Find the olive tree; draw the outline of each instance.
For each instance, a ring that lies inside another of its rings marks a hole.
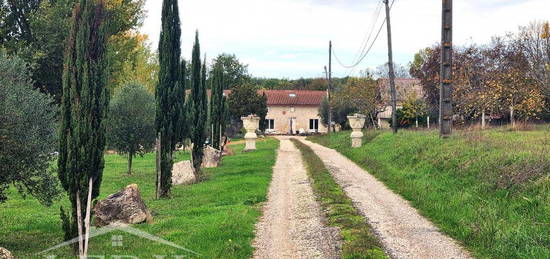
[[[10,58],[0,49],[0,175],[0,202],[6,201],[6,189],[11,185],[15,186],[22,194],[29,194],[48,206],[59,192],[55,172],[52,167],[52,161],[55,157],[56,143],[56,106],[52,104],[53,99],[34,88],[26,65],[23,60],[15,56]]]
[[[124,86],[115,93],[110,103],[109,116],[107,124],[107,139],[109,147],[114,149],[119,153],[128,155],[128,174],[132,175],[132,158],[137,155],[142,155],[153,150],[155,142],[155,98],[144,86],[138,83],[131,83]]]

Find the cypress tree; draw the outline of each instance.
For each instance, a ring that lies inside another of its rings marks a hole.
[[[157,135],[160,135],[160,184],[159,197],[168,197],[170,193],[173,161],[173,151],[176,147],[176,143],[182,138],[183,132],[181,132],[185,114],[183,110],[184,92],[184,80],[182,80],[182,69],[180,63],[181,50],[180,41],[181,33],[178,6],[178,0],[164,0],[162,8],[162,26],[159,44],[159,83],[156,90],[156,127]],[[157,186],[159,186],[158,180],[157,176]]]
[[[192,69],[191,82],[192,86],[191,95],[191,104],[193,116],[192,121],[193,128],[192,133],[193,151],[192,149],[193,165],[197,172],[199,172],[203,157],[204,150],[204,144],[206,137],[206,127],[208,107],[206,89],[206,67],[204,63],[201,67],[200,52],[200,45],[198,36],[198,32],[196,32],[195,41],[192,54]]]
[[[62,84],[63,90],[61,112],[60,142],[58,164],[58,174],[60,181],[70,200],[72,208],[71,212],[66,212],[61,207],[61,215],[66,239],[72,239],[78,235],[79,220],[85,229],[84,216],[79,219],[78,215],[84,215],[88,198],[87,194],[91,183],[91,199],[95,199],[99,195],[104,165],[103,155],[105,144],[105,123],[104,119],[109,102],[107,89],[106,28],[106,13],[103,0],[80,0],[73,10],[71,26],[64,59],[64,69],[62,77]],[[80,205],[80,211],[76,210]]]
[[[217,149],[220,149],[220,139],[222,123],[223,109],[223,92],[224,88],[223,81],[224,83],[223,74],[223,67],[218,64],[214,66],[212,77],[212,84],[210,106],[211,107],[210,112],[211,123],[212,133],[212,146]]]

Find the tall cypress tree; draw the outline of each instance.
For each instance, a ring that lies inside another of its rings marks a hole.
[[[172,182],[171,183],[173,160],[173,151],[178,141],[183,136],[180,131],[184,118],[183,106],[184,96],[184,83],[182,79],[182,69],[180,63],[181,50],[180,41],[181,33],[178,6],[178,0],[164,0],[162,8],[162,26],[159,44],[159,83],[156,90],[156,126],[157,134],[160,134],[160,188],[159,192],[160,197],[168,197]],[[159,185],[157,177],[157,187]]]
[[[223,67],[221,64],[216,64],[213,69],[212,76],[212,84],[210,106],[210,113],[212,133],[212,146],[217,149],[220,149],[221,133],[223,110],[223,92],[224,88]]]
[[[105,145],[105,124],[104,119],[109,102],[107,89],[106,34],[106,13],[103,0],[80,0],[73,10],[72,22],[64,59],[64,71],[62,76],[63,88],[61,112],[60,143],[58,166],[58,175],[63,187],[67,193],[71,202],[72,210],[69,214],[61,208],[61,214],[66,240],[77,236],[78,216],[85,214],[90,181],[91,181],[91,199],[95,199],[99,194],[104,166],[103,154]],[[80,221],[85,228],[83,216]],[[77,212],[78,204],[81,210]]]
[[[192,95],[190,100],[192,109],[192,122],[193,128],[192,133],[193,151],[192,149],[193,165],[197,172],[199,172],[203,157],[204,150],[204,144],[206,137],[206,128],[208,107],[206,89],[206,67],[204,63],[201,67],[200,52],[200,45],[197,30],[192,55],[192,68],[191,83],[192,87],[191,94]]]

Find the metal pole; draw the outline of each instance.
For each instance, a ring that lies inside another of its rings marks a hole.
[[[449,137],[452,133],[452,118],[453,114],[452,107],[452,93],[453,89],[452,84],[452,0],[443,0],[442,13],[442,39],[441,48],[440,95],[440,112],[439,116],[440,128],[440,137]]]
[[[388,57],[389,77],[389,81],[391,93],[392,111],[392,124],[393,134],[397,133],[398,129],[397,124],[397,106],[395,82],[395,74],[393,64],[392,40],[391,35],[391,30],[390,13],[389,2],[388,0],[384,0],[386,11],[387,35],[388,33]]]

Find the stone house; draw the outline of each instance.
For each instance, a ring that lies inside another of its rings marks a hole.
[[[259,90],[258,94],[265,94],[267,98],[267,104],[268,112],[266,116],[266,134],[289,134],[312,133],[327,133],[327,127],[323,124],[319,115],[319,109],[323,100],[327,95],[327,91],[301,90]],[[230,96],[231,90],[224,90],[224,96]],[[210,88],[207,93],[209,99],[211,95]],[[188,96],[191,90],[186,90]]]
[[[327,91],[297,90],[262,90],[258,93],[265,93],[267,97],[267,102],[268,112],[266,118],[266,134],[287,134],[310,133],[327,133],[327,128],[323,124],[319,115],[319,109],[323,100],[327,95]]]

